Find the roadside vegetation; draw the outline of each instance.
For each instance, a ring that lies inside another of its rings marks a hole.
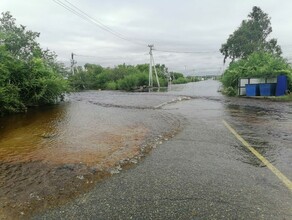
[[[149,82],[148,74],[149,70],[149,64],[139,64],[135,66],[131,65],[122,64],[117,66],[113,68],[103,68],[102,66],[94,64],[85,64],[84,67],[78,67],[76,73],[68,77],[69,83],[74,90],[86,90],[90,89],[97,90],[95,89],[108,90],[114,90],[135,91],[148,86]],[[166,73],[166,68],[164,64],[157,64],[156,67],[160,85],[162,87],[167,87],[169,78],[170,76],[172,79],[172,84],[181,84],[190,82],[194,82],[198,81],[198,77],[186,77],[181,73],[174,72]],[[157,88],[157,83],[154,75],[153,78],[153,86]]]
[[[0,19],[0,105],[0,115],[3,115],[7,113],[20,112],[26,111],[27,107],[32,106],[54,103],[59,100],[68,89],[66,80],[60,74],[65,71],[64,67],[56,61],[56,55],[52,52],[48,50],[43,50],[37,42],[37,38],[39,37],[39,33],[26,30],[26,26],[16,24],[14,19],[8,11],[7,13],[2,13],[2,17]]]
[[[103,68],[102,66],[94,64],[85,64],[83,68],[79,67],[74,75],[68,76],[69,83],[74,90],[102,89],[103,90],[120,90],[131,91],[139,88],[144,86],[145,88],[148,84],[148,74],[149,64],[140,64],[135,66],[131,65],[122,64],[117,66],[113,68]],[[167,86],[167,77],[164,73],[165,66],[157,64],[156,67],[158,74],[160,84],[163,88]],[[153,81],[154,86],[158,86],[156,80]]]
[[[172,72],[171,71],[170,76],[172,80],[172,84],[183,84],[191,82],[196,82],[200,81],[200,78],[196,76],[190,76],[184,77],[184,75],[182,73]]]
[[[288,61],[281,56],[282,53],[281,48],[277,43],[277,39],[269,39],[268,37],[272,31],[270,17],[258,7],[253,7],[252,11],[248,16],[248,20],[243,20],[239,28],[230,35],[226,43],[222,44],[220,51],[224,56],[224,63],[228,57],[231,61],[229,66],[224,73],[221,79],[224,87],[223,92],[228,95],[233,96],[237,94],[238,79],[243,77],[268,78],[276,77],[278,75],[283,74],[288,76],[289,90],[292,91],[292,69]]]

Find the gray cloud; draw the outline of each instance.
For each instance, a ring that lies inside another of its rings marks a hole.
[[[203,0],[174,0],[170,1],[164,0],[157,1],[153,0],[144,1],[140,0],[114,0],[100,1],[86,0],[82,1],[70,0],[75,5],[114,30],[121,33],[132,41],[138,41],[146,45],[142,46],[120,39],[112,35],[71,13],[55,3],[51,0],[28,0],[24,1],[14,0],[0,0],[0,11],[11,11],[12,15],[16,18],[18,23],[26,25],[30,30],[41,32],[40,42],[42,47],[51,49],[59,55],[59,60],[68,64],[71,52],[84,56],[75,57],[80,65],[89,62],[100,64],[104,66],[112,66],[122,63],[132,64],[145,63],[149,61],[147,44],[153,43],[157,49],[168,50],[208,52],[207,53],[185,54],[162,53],[154,50],[156,63],[165,63],[172,70],[183,71],[187,73],[219,73],[223,69],[222,58],[218,50],[227,38],[240,24],[242,20],[246,18],[254,5],[261,7],[264,11],[270,15],[273,29],[272,37],[276,37],[284,52],[284,56],[291,60],[292,54],[292,31],[290,27],[292,18],[291,14],[292,2],[288,0]]]

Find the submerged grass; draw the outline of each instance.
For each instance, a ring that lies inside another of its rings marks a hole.
[[[276,101],[291,102],[292,102],[292,94],[288,94],[290,95],[281,96],[273,97],[269,97],[271,100]]]
[[[292,94],[288,94],[290,95],[280,96],[251,96],[253,97],[242,96],[245,98],[260,99],[264,99],[277,102],[292,102]],[[239,95],[238,97],[240,97]]]

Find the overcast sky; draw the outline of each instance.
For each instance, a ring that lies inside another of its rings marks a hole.
[[[154,51],[154,58],[156,63],[164,63],[173,71],[181,71],[187,74],[218,73],[223,69],[222,63],[223,57],[219,52],[220,45],[225,42],[229,35],[235,30],[251,11],[253,6],[258,6],[270,16],[273,30],[271,37],[276,38],[282,47],[285,57],[292,61],[292,0],[146,0],[67,0],[89,15],[119,34],[128,40],[121,39],[70,12],[56,3],[52,0],[0,0],[0,11],[10,11],[17,20],[17,24],[24,24],[28,29],[42,33],[39,40],[43,48],[48,48],[56,52],[60,61],[68,64],[71,52],[77,53],[76,60],[80,66],[87,62],[99,64],[105,67],[124,63],[128,64],[149,63],[149,51],[148,44],[154,44],[156,49],[172,51],[193,51],[198,53],[169,53]],[[65,3],[65,0],[59,0]]]

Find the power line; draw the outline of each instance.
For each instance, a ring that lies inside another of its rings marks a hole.
[[[67,10],[76,15],[84,20],[93,24],[99,28],[121,39],[132,43],[135,44],[143,46],[146,46],[146,44],[141,43],[127,38],[122,35],[122,34],[118,32],[113,30],[101,22],[95,19],[80,9],[79,8],[68,1],[66,0],[67,4],[59,0],[52,0],[56,3]]]
[[[147,46],[147,44],[142,43],[128,38],[124,35],[117,31],[116,31],[104,24],[100,21],[94,18],[67,0],[64,0],[66,2],[63,2],[60,0],[52,0],[56,3],[67,10],[76,15],[84,20],[93,24],[99,28],[121,39],[132,43],[135,44],[143,46]],[[219,51],[185,51],[167,50],[153,49],[155,48],[152,49],[159,52],[176,53],[196,54],[199,54],[217,53]]]
[[[115,31],[106,25],[104,24],[100,21],[92,17],[87,13],[83,11],[76,6],[70,2],[66,0],[64,1],[66,2],[81,13],[83,14],[90,19],[98,23],[105,28],[110,31],[115,33],[119,35],[124,35],[120,33],[116,31]]]
[[[71,9],[67,6],[61,2],[57,0],[53,0],[54,2],[62,7],[76,15],[81,18],[85,20],[86,20],[86,18],[80,14],[79,14]]]
[[[115,35],[118,35],[123,38],[121,39],[128,40],[129,40],[125,35],[119,32],[114,30],[108,26],[104,24],[100,21],[95,18],[94,18],[87,13],[82,10],[67,0],[64,1],[66,2],[81,13],[85,15],[87,17],[95,22],[96,22],[106,29],[111,33]],[[131,39],[131,41],[132,41],[138,44],[145,46],[145,45],[141,43]]]
[[[109,32],[117,37],[121,38],[124,40],[126,40],[127,39],[123,39],[122,37],[115,33],[114,33],[108,29],[104,27],[99,24],[98,23],[98,22],[91,18],[89,18],[91,17],[85,14],[87,13],[81,13],[77,11],[72,7],[68,5],[67,5],[61,1],[59,0],[53,0],[54,2],[58,4],[62,7],[76,15],[81,18],[91,23],[108,32]]]
[[[167,50],[153,49],[154,50],[160,52],[175,53],[182,53],[197,54],[202,54],[213,53],[220,52],[218,51],[179,51],[171,50]]]
[[[96,58],[96,56],[85,55],[79,54],[74,54],[74,55],[79,57],[83,57]]]

